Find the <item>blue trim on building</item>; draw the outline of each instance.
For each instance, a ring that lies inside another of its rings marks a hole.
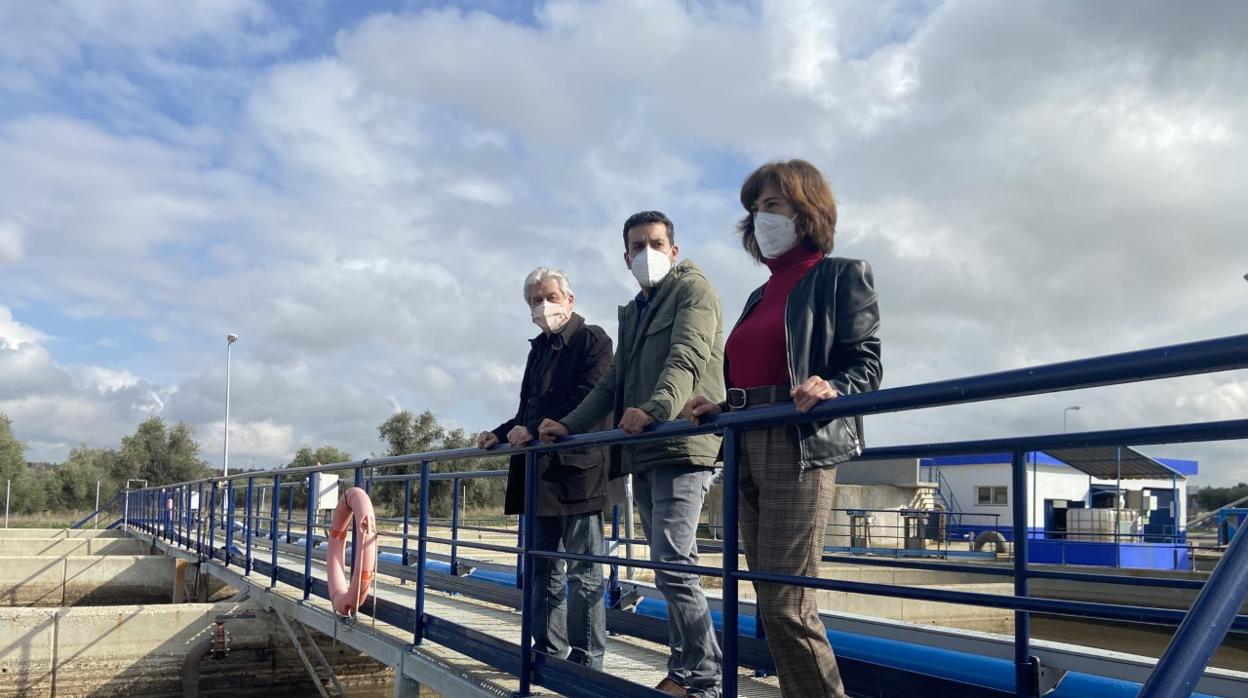
[[[920,459],[920,467],[938,467],[972,465],[998,465],[1009,466],[1011,462],[1011,457],[1009,453],[925,458]],[[1152,459],[1173,469],[1186,476],[1193,476],[1199,474],[1198,461],[1186,459],[1160,458]],[[1068,464],[1043,452],[1028,452],[1026,463],[1070,468]]]
[[[1187,476],[1196,476],[1199,472],[1198,461],[1185,459],[1161,458],[1153,458],[1157,461]]]

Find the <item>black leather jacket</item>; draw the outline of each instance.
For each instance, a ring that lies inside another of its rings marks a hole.
[[[785,314],[786,344],[791,385],[796,385],[813,375],[823,376],[842,396],[878,389],[882,380],[881,343],[878,337],[879,323],[878,301],[869,264],[861,260],[826,257],[800,280],[787,298]],[[801,470],[832,466],[860,455],[863,447],[862,417],[853,417],[798,425]],[[763,287],[759,287],[748,297],[738,325],[762,297]]]

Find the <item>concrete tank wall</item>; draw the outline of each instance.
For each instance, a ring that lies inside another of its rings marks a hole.
[[[216,617],[253,610],[246,604],[226,603],[43,609],[35,608],[0,608],[0,697],[145,696],[180,696],[183,665],[190,649],[214,631]],[[288,637],[270,614],[260,612],[255,619],[228,620],[225,627],[235,640],[253,639],[274,649],[268,650],[234,650],[224,659],[205,658],[201,663],[200,686],[204,695],[316,695]],[[348,686],[375,683],[389,679],[389,669],[321,636],[319,646]]]
[[[151,551],[142,541],[127,538],[97,537],[65,539],[61,538],[28,538],[8,537],[0,539],[0,557],[15,555],[33,555],[54,556],[77,555],[144,555]]]
[[[0,530],[0,539],[7,538],[71,539],[84,538],[123,538],[127,536],[122,531],[115,529],[64,529],[42,528],[5,528]]]
[[[63,556],[59,557],[15,556],[0,558],[0,606],[54,606],[97,605],[117,603],[168,603],[171,599],[174,580],[175,562],[162,556],[103,556]]]

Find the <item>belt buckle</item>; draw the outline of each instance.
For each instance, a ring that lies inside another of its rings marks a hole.
[[[745,389],[737,388],[729,388],[727,391],[727,402],[729,409],[734,410],[744,409],[748,403],[748,397]]]

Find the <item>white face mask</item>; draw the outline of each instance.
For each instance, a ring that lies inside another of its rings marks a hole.
[[[647,247],[643,252],[637,254],[632,258],[631,269],[633,274],[643,288],[651,288],[659,284],[671,270],[672,262],[669,256],[652,248]]]
[[[545,331],[552,333],[558,332],[567,322],[570,318],[570,311],[565,305],[544,301],[538,305],[533,307],[531,312],[533,322]]]
[[[757,212],[754,219],[754,235],[763,256],[768,259],[775,259],[795,247],[798,241],[795,223],[796,216],[791,219],[781,215],[767,212]]]

